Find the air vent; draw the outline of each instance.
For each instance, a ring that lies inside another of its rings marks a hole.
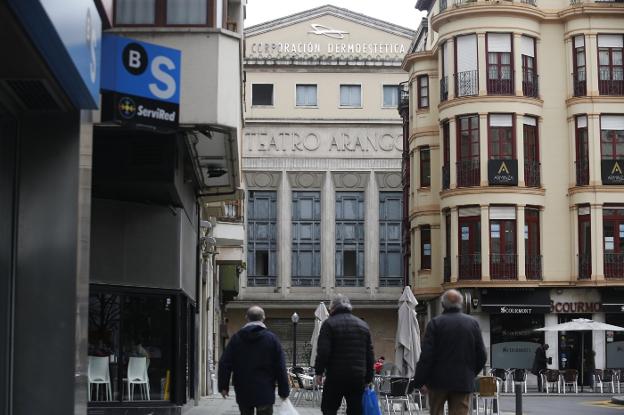
[[[61,109],[59,105],[50,92],[45,82],[41,80],[21,80],[6,80],[5,82],[12,91],[16,98],[22,102],[24,109],[31,111],[56,111]]]

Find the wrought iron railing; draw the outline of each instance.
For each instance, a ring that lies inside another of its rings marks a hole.
[[[364,286],[364,278],[362,277],[342,277],[336,276],[336,287],[360,287]]]
[[[450,188],[450,167],[449,165],[445,165],[443,166],[442,167],[442,187],[445,191],[446,190]]]
[[[578,254],[578,279],[580,280],[591,279],[592,269],[592,263],[590,254]]]
[[[599,79],[599,91],[600,95],[615,96],[620,96],[624,95],[624,80],[620,79],[621,80]]]
[[[514,70],[510,70],[505,73],[502,71],[495,73],[488,73],[487,84],[487,91],[489,95],[514,95]]]
[[[455,74],[455,96],[459,97],[468,96],[473,96],[478,95],[479,91],[479,75],[477,70],[460,72]]]
[[[477,254],[463,254],[458,256],[458,264],[459,272],[458,279],[462,280],[471,279],[481,279],[481,253]]]
[[[402,287],[404,282],[403,276],[380,276],[380,280],[379,281],[380,287]]]
[[[456,163],[457,169],[457,183],[458,187],[463,187],[480,186],[480,160],[476,159],[472,159],[470,160],[461,160]]]
[[[292,278],[291,276],[291,282],[292,286],[305,287],[319,287],[320,285],[320,276],[316,277],[297,277],[293,276]]]
[[[517,279],[517,254],[504,254],[490,253],[490,273],[492,279]]]
[[[604,270],[605,278],[615,279],[624,278],[624,253],[604,253]]]
[[[445,284],[451,281],[451,265],[450,258],[448,257],[444,257],[444,264],[443,262],[444,267],[443,274]]]
[[[445,76],[440,79],[440,101],[442,102],[448,100],[448,78],[449,77]]]
[[[248,274],[247,281],[247,285],[250,287],[275,287],[277,278],[274,276],[249,276]]]
[[[586,74],[584,69],[575,72],[572,73],[573,81],[573,95],[577,97],[580,96],[587,96],[586,78]]]
[[[522,83],[523,95],[529,97],[538,97],[539,95],[538,84],[538,80],[539,76],[534,71],[525,69],[523,72],[523,81]]]
[[[589,164],[588,160],[578,160],[575,162],[576,176],[576,186],[585,186],[589,184]]]
[[[541,182],[540,171],[540,163],[535,160],[524,160],[524,167],[525,185],[528,187],[540,187]]]
[[[526,255],[525,260],[525,273],[528,280],[542,280],[542,255]]]

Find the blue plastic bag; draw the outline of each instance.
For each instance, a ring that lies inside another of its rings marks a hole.
[[[376,393],[372,388],[366,387],[364,391],[362,399],[363,415],[381,415],[381,413]]]

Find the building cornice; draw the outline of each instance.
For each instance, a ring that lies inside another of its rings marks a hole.
[[[524,194],[541,196],[545,196],[545,189],[541,188],[518,187],[514,186],[495,187],[491,186],[483,186],[479,187],[465,187],[446,190],[440,192],[440,198],[443,199],[459,196],[466,195],[491,194]]]
[[[401,59],[392,60],[384,59],[343,59],[329,56],[326,58],[322,57],[318,58],[313,57],[309,58],[304,57],[300,58],[291,57],[275,58],[245,58],[244,63],[246,68],[251,66],[266,67],[287,67],[291,68],[293,66],[306,68],[330,67],[332,71],[337,67],[360,68],[364,67],[369,68],[401,68]]]
[[[612,185],[591,185],[589,186],[576,186],[568,188],[568,195],[570,196],[580,194],[585,194],[608,193],[624,193],[624,186]]]
[[[525,103],[540,106],[538,107],[543,107],[544,100],[522,96],[514,95],[501,96],[503,95],[477,95],[479,96],[456,97],[438,104],[438,110],[442,111],[446,109],[461,105],[486,102],[496,102],[507,103],[512,102]]]
[[[277,118],[246,118],[245,120],[246,124],[253,125],[276,124],[312,124],[322,126],[331,124],[332,125],[341,124],[350,125],[355,124],[359,126],[373,125],[376,126],[384,125],[391,126],[401,126],[402,122],[400,118],[395,120],[391,119],[373,119],[367,118],[365,119],[353,118]]]
[[[405,56],[401,65],[401,67],[404,71],[409,72],[413,64],[418,61],[423,60],[427,60],[431,59],[435,60],[436,58],[435,54],[433,50],[424,51],[420,52],[410,53]]]
[[[624,3],[610,2],[597,2],[595,3],[584,3],[572,5],[562,10],[558,13],[558,17],[565,21],[569,20],[576,17],[586,18],[588,15],[603,14],[624,14]]]
[[[520,15],[532,18],[537,20],[554,19],[558,18],[557,13],[547,12],[536,7],[530,6],[524,3],[514,3],[507,1],[494,1],[481,1],[469,2],[459,6],[452,6],[442,12],[435,15],[431,20],[432,29],[438,33],[442,25],[448,22],[457,20],[465,17],[469,15],[481,14],[494,15]]]
[[[591,96],[573,97],[569,98],[565,101],[567,106],[570,106],[580,104],[598,104],[596,103],[606,104],[610,103],[622,105],[624,104],[624,97],[620,96],[589,95]]]

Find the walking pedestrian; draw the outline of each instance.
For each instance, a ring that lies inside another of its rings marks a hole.
[[[543,392],[543,385],[542,380],[541,371],[547,369],[548,360],[546,356],[546,352],[549,348],[549,344],[545,344],[538,347],[535,352],[535,356],[532,368],[532,373],[537,376],[537,384],[538,392]]]
[[[430,415],[442,415],[444,411],[444,404],[448,401],[448,415],[467,415],[469,411],[469,398],[474,389],[475,378],[485,365],[486,359],[486,353],[479,325],[475,319],[462,313],[463,296],[457,290],[448,290],[442,296],[441,301],[443,309],[443,314],[432,319],[427,326],[422,346],[422,352],[416,368],[416,373],[414,379],[414,386],[429,394],[430,408]]]
[[[330,316],[322,325],[319,336],[315,366],[317,384],[322,384],[322,374],[326,375],[324,383],[321,406],[321,410],[324,415],[336,415],[344,396],[347,406],[347,415],[362,415],[362,398],[365,385],[372,382],[374,369],[374,359],[371,335],[368,325],[362,320],[352,315],[352,307],[349,300],[346,296],[339,294],[332,301],[330,307]]]
[[[251,306],[246,313],[247,324],[232,336],[219,362],[218,375],[218,387],[225,399],[228,395],[229,391],[230,378],[233,374],[233,383],[236,395],[236,401],[239,407],[241,415],[254,415],[254,409],[257,415],[272,415],[275,401],[275,387],[277,383],[279,398],[286,399],[289,395],[289,391],[284,352],[276,335],[267,329],[264,323],[265,315],[263,309],[258,306]]]

